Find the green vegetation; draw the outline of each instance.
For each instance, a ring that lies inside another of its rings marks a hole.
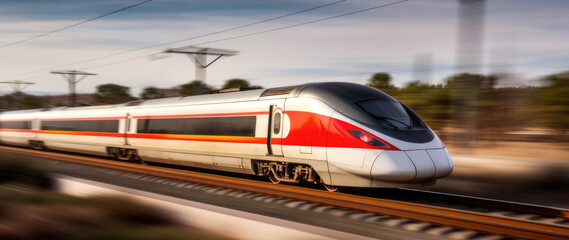
[[[20,108],[23,109],[30,109],[41,108],[42,106],[42,101],[40,98],[31,96],[29,96],[22,98],[20,101]]]
[[[497,87],[503,79],[499,76],[462,73],[447,78],[443,84],[434,85],[418,81],[410,82],[400,88],[393,85],[391,74],[384,72],[372,74],[368,81],[367,85],[381,90],[407,104],[423,118],[431,128],[436,130],[453,129],[477,130],[498,133],[525,128],[544,128],[567,132],[569,128],[569,72],[560,73],[548,76],[542,79],[542,87]],[[94,97],[96,104],[116,104],[131,101],[137,99],[130,95],[128,87],[114,84],[104,84],[98,86]],[[179,95],[186,96],[207,94],[213,91],[213,87],[201,81],[196,80],[179,86]],[[263,88],[259,86],[252,85],[245,79],[234,78],[226,81],[221,88],[225,89],[238,87]],[[143,99],[165,98],[165,89],[159,89],[155,87],[146,87],[140,95]],[[42,106],[39,98],[27,96],[20,101],[21,109],[38,108]],[[0,97],[0,108],[12,109],[17,105],[13,96],[6,95]],[[169,96],[177,96],[177,88],[169,89]]]
[[[369,81],[368,86],[372,87],[388,92],[389,89],[393,89],[396,87],[391,84],[392,78],[388,73],[383,72],[381,73],[377,73],[372,76],[368,81]]]
[[[465,73],[455,75],[446,79],[445,84],[433,85],[417,81],[410,82],[401,88],[394,87],[391,83],[391,76],[386,73],[376,73],[368,81],[368,85],[381,90],[400,100],[410,107],[422,117],[431,128],[440,130],[445,128],[466,129],[473,129],[497,132],[516,130],[523,128],[548,128],[560,131],[569,131],[569,72],[546,76],[543,80],[545,84],[541,87],[495,87],[501,79],[499,77]]]
[[[140,95],[142,99],[152,99],[163,98],[164,96],[163,92],[159,89],[155,87],[148,87],[142,90],[144,91],[140,94]]]
[[[0,239],[140,239],[144,240],[157,239],[223,239],[216,234],[182,225],[172,216],[160,209],[127,198],[108,196],[77,197],[50,191],[46,183],[51,183],[47,173],[33,157],[22,157],[0,151]]]
[[[181,225],[172,217],[160,209],[125,198],[108,196],[86,197],[77,197],[16,185],[0,185],[0,227],[0,239],[149,239],[221,239],[214,234]]]
[[[12,182],[16,182],[32,186],[43,188],[49,188],[53,185],[47,173],[43,168],[25,159],[18,158],[14,158],[12,154],[0,153],[0,184],[5,183]]]
[[[15,101],[13,96],[9,95],[2,95],[4,96],[0,96],[0,108],[3,109],[9,109],[13,107]]]
[[[214,88],[208,85],[203,82],[198,80],[195,80],[191,82],[186,84],[181,85],[181,94],[184,96],[199,95],[206,94],[214,90]]]
[[[240,87],[244,87],[261,89],[263,87],[254,85],[255,86],[250,85],[250,84],[247,80],[235,78],[236,79],[231,79],[226,81],[224,85],[223,84],[222,89],[227,89]]]
[[[226,89],[239,87],[243,86],[247,87],[250,85],[248,81],[243,79],[239,79],[235,78],[236,79],[231,79],[226,81],[226,82],[222,87],[222,89]]]
[[[129,94],[130,89],[131,88],[115,84],[103,84],[98,86],[94,97],[97,104],[117,104],[126,102],[131,101],[137,99]]]
[[[528,108],[520,110],[533,118],[533,122],[538,125],[548,127],[554,129],[559,129],[565,131],[569,131],[569,72],[557,74],[548,76],[543,79],[545,86],[533,89],[530,93],[530,101],[526,102]]]

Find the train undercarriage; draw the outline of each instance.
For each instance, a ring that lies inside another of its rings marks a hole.
[[[327,190],[334,192],[338,191],[340,187],[325,184],[316,172],[310,165],[304,164],[292,163],[280,161],[274,161],[256,160],[254,166],[258,176],[266,176],[272,183],[277,184],[282,182],[299,184],[297,183],[313,183],[315,184],[322,183]],[[106,150],[109,157],[119,160],[135,162],[145,164],[145,162],[139,157],[136,149],[121,148],[115,147],[107,147]],[[42,150],[47,149],[42,141],[30,140],[28,143],[31,148]]]
[[[303,164],[299,164],[284,162],[262,161],[256,161],[257,175],[262,176],[267,176],[272,183],[277,184],[282,182],[295,183],[299,183],[304,182],[317,184],[322,182],[324,186],[328,191],[335,192],[339,190],[339,187],[325,184],[311,166]]]

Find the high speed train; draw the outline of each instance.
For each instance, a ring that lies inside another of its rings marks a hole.
[[[11,111],[0,113],[0,143],[28,146],[39,149],[50,149],[109,156],[124,160],[164,163],[266,176],[273,182],[306,182],[323,183],[328,190],[334,191],[340,186],[369,188],[421,186],[434,184],[437,179],[447,176],[453,171],[453,164],[445,145],[417,114],[404,104],[381,91],[364,85],[335,82],[331,83],[312,83],[294,86],[224,93],[129,102],[117,105],[74,107]]]

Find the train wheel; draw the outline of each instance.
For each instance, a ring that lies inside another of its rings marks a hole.
[[[133,155],[132,157],[131,155],[130,162],[134,163],[138,163],[142,165],[147,165],[145,161],[139,157],[135,155]]]
[[[279,184],[280,182],[280,180],[276,177],[274,173],[270,173],[269,176],[269,180],[274,184]]]
[[[324,184],[323,184],[325,189],[329,191],[330,192],[338,192],[340,189],[340,187],[332,185]]]

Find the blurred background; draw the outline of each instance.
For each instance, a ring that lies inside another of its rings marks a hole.
[[[269,88],[314,82],[339,81],[360,83],[379,89],[402,101],[422,117],[444,142],[452,155],[455,166],[453,175],[426,189],[569,208],[566,198],[569,188],[569,21],[566,15],[569,2],[561,0],[531,1],[438,0],[434,1],[188,1],[100,1],[87,3],[68,0],[48,1],[28,0],[24,1],[1,1],[0,14],[0,108],[6,110],[57,107],[61,106],[115,104],[134,100],[206,94],[215,90],[238,87]],[[195,60],[182,55],[165,53],[168,49],[190,46],[211,47],[236,51],[231,57],[222,55],[210,56],[206,63],[215,63],[200,70]],[[83,71],[75,78],[55,71]],[[69,96],[73,85],[75,100]]]
[[[569,23],[564,11],[569,5],[566,1],[554,0],[545,4],[533,1],[493,1],[475,0],[439,1],[274,1],[270,3],[262,1],[129,1],[120,3],[109,1],[86,4],[68,0],[51,2],[29,1],[3,1],[0,5],[0,53],[0,108],[6,110],[123,103],[134,100],[206,94],[216,90],[238,87],[267,88],[315,82],[342,81],[365,84],[383,91],[402,101],[418,113],[443,140],[454,157],[455,171],[451,178],[464,178],[495,183],[508,182],[521,188],[535,186],[540,189],[556,186],[555,191],[567,192],[566,184],[569,164],[569,32],[566,27]],[[190,50],[212,53],[199,59]]]

